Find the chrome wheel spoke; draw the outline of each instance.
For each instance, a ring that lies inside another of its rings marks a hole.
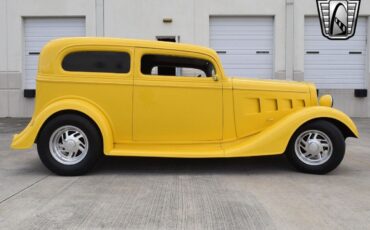
[[[307,130],[298,136],[295,142],[295,152],[297,156],[300,160],[306,164],[311,165],[319,165],[324,163],[329,160],[332,154],[333,148],[332,142],[328,136],[324,132],[317,130]]]
[[[330,147],[328,143],[321,143],[322,147],[325,148],[329,148]]]
[[[79,146],[78,148],[82,153],[85,149],[85,148],[81,146]]]
[[[74,126],[66,125],[68,126],[63,126],[54,131],[50,139],[49,144],[49,148],[51,153],[55,160],[63,164],[67,165],[71,165],[76,164],[83,160],[87,154],[89,146],[88,140],[86,134],[80,129]]]

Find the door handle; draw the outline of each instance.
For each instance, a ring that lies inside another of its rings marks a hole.
[[[39,52],[30,52],[27,54],[32,55],[39,55],[41,53]]]
[[[228,52],[224,51],[216,51],[216,53],[221,54],[226,54]]]
[[[360,51],[349,51],[349,54],[352,55],[357,55],[355,54],[360,55],[363,53]]]
[[[306,54],[320,54],[320,52],[318,51],[307,51]]]
[[[268,54],[271,52],[267,51],[256,51],[256,54]]]

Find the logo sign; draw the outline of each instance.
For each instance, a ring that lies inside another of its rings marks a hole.
[[[317,6],[320,19],[321,28],[323,36],[329,39],[334,40],[345,40],[350,38],[354,36],[356,28],[359,9],[360,9],[360,0],[317,0]]]

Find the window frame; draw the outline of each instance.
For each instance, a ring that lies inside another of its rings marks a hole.
[[[131,68],[131,59],[130,54],[126,52],[114,51],[96,51],[90,50],[92,51],[79,51],[68,53],[63,59],[61,64],[64,71],[71,72],[79,72],[100,73],[117,73],[122,74],[129,73]],[[127,61],[128,68],[124,68],[120,69],[114,67],[116,66],[111,66],[105,69],[103,67],[100,72],[98,68],[92,66],[98,61],[93,59],[94,58],[99,57],[99,55],[112,55],[108,57],[104,57],[104,64],[110,63],[114,65],[118,63],[125,65],[123,62],[115,62],[121,59],[126,59],[122,61]],[[83,68],[80,69],[76,68],[79,65],[72,64],[71,66],[72,61],[76,61],[86,62],[87,65]],[[117,58],[117,59],[111,62],[107,58]],[[89,63],[85,61],[90,59],[93,61]],[[96,69],[92,70],[89,70],[90,67]]]
[[[145,54],[141,56],[140,66],[140,70],[143,75],[148,76],[157,76],[180,77],[206,77],[208,78],[214,76],[212,73],[215,73],[215,68],[212,62],[207,60],[198,58],[191,57],[181,57],[177,55],[171,55]],[[159,73],[159,69],[164,67],[170,68],[175,71],[175,75],[171,74],[162,75],[157,73],[158,74],[153,74],[153,69],[156,68]],[[164,58],[161,60],[154,60],[156,61],[151,60],[153,65],[149,65],[145,67],[146,69],[145,71],[151,72],[151,74],[147,73],[143,73],[143,62],[144,58],[148,58],[150,60],[151,58],[155,59],[159,59]],[[181,75],[178,73],[183,73],[185,68],[185,70],[188,69],[188,71],[192,71],[200,73],[200,75]],[[171,60],[171,58],[178,59],[174,63],[161,65],[163,61],[167,62]],[[212,68],[212,72],[210,73],[210,69],[206,70],[201,67],[206,67],[206,66],[200,66],[207,63],[207,66]],[[201,65],[197,65],[193,62],[200,62]],[[151,69],[147,69],[147,67],[151,67]]]
[[[215,76],[219,79],[219,83],[222,77],[220,69],[216,61],[210,56],[206,54],[197,52],[193,52],[178,50],[166,49],[144,48],[137,48],[135,51],[135,61],[137,64],[135,75],[138,79],[153,80],[182,81],[186,81],[209,82],[215,82],[214,77],[202,77],[182,76],[160,75],[151,75],[145,74],[141,72],[141,60],[143,56],[148,55],[153,55],[174,56],[188,58],[202,59],[210,62],[213,66],[215,71]]]
[[[56,69],[59,75],[66,78],[70,77],[77,78],[82,78],[89,79],[87,78],[104,79],[111,79],[124,78],[126,79],[133,78],[133,73],[135,68],[134,61],[135,60],[134,49],[133,47],[114,45],[111,46],[107,45],[82,45],[84,46],[77,45],[67,47],[60,52],[57,59],[54,63],[54,69]],[[85,51],[108,52],[119,52],[128,53],[130,60],[130,67],[129,72],[125,73],[103,72],[96,72],[74,71],[69,71],[64,69],[62,65],[64,58],[68,55],[72,53],[79,52],[87,52]]]

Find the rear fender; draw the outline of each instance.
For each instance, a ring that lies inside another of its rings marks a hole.
[[[109,153],[113,148],[113,135],[110,123],[107,118],[102,111],[95,105],[87,101],[80,99],[63,99],[54,102],[50,104],[39,113],[33,117],[31,121],[25,129],[21,133],[17,134],[13,137],[13,141],[11,145],[12,149],[26,149],[31,148],[37,137],[40,130],[47,120],[51,117],[57,113],[64,111],[74,111],[82,113],[94,121],[98,127],[103,139],[104,153]]]

